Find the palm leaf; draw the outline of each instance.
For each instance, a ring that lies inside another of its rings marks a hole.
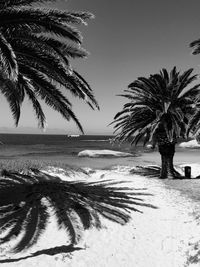
[[[11,112],[15,121],[15,125],[17,126],[19,121],[20,115],[20,107],[23,97],[23,92],[19,91],[17,86],[16,85],[16,84],[9,80],[2,77],[0,77],[0,90],[7,100],[10,107]]]
[[[128,101],[123,107],[123,109],[116,114],[113,121],[116,137],[115,140],[120,142],[131,139],[131,144],[137,144],[143,137],[144,143],[153,140],[158,140],[159,132],[162,131],[168,141],[171,142],[181,137],[185,137],[190,131],[196,132],[199,128],[199,112],[195,113],[195,108],[198,108],[200,97],[200,84],[189,86],[197,79],[197,75],[192,75],[193,69],[190,69],[181,74],[174,68],[168,73],[166,69],[162,69],[159,74],[150,75],[150,78],[139,77],[136,81],[132,82],[121,96],[126,98]]]
[[[89,85],[86,81],[78,72],[73,70],[70,59],[75,58],[82,58],[87,56],[87,52],[81,47],[82,37],[78,29],[72,24],[86,24],[87,20],[93,18],[92,14],[88,12],[75,12],[63,11],[55,9],[47,9],[43,7],[36,8],[31,5],[53,2],[44,0],[2,0],[0,3],[0,55],[1,91],[6,97],[11,109],[11,111],[17,126],[20,116],[20,106],[26,95],[31,102],[37,118],[39,128],[45,127],[45,116],[41,106],[37,98],[40,97],[52,108],[57,111],[67,120],[72,119],[76,124],[81,132],[83,132],[82,126],[73,111],[69,99],[60,91],[65,89],[86,102],[92,108],[99,108],[98,104]]]
[[[1,0],[1,5],[4,7],[22,6],[28,6],[36,3],[37,4],[52,2],[54,2],[57,0]]]
[[[36,116],[38,120],[38,127],[41,128],[45,128],[46,123],[46,119],[41,106],[34,92],[34,88],[30,81],[27,77],[20,75],[19,78],[18,82],[18,86],[23,87],[23,89],[31,102],[33,106],[33,110],[35,111]]]
[[[3,71],[7,74],[7,78],[13,81],[15,81],[17,80],[18,72],[18,66],[15,53],[12,48],[10,44],[0,32],[0,55],[1,63]]]
[[[6,29],[10,28],[10,24],[14,29],[14,27],[18,27],[18,24],[23,25],[27,25],[30,27],[37,25],[37,28],[41,30],[42,32],[44,31],[47,33],[53,33],[64,38],[68,38],[70,40],[74,42],[81,43],[82,41],[82,37],[80,33],[77,29],[73,27],[68,24],[63,24],[62,21],[58,20],[60,16],[56,17],[54,16],[50,16],[50,12],[43,9],[16,9],[12,9],[0,10],[0,16],[2,20],[0,22],[0,27],[4,27]]]

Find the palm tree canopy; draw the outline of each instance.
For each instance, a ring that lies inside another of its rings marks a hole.
[[[3,176],[0,181],[0,244],[4,244],[17,237],[17,244],[13,247],[13,251],[18,252],[28,248],[35,244],[47,226],[50,214],[48,206],[53,209],[57,222],[59,228],[64,228],[68,234],[71,244],[76,244],[81,237],[81,233],[84,229],[88,229],[93,226],[99,228],[101,227],[100,215],[112,221],[123,225],[129,221],[130,217],[129,211],[141,211],[137,208],[144,206],[154,208],[156,207],[146,203],[140,198],[148,194],[142,189],[131,189],[125,186],[119,186],[120,182],[108,181],[91,182],[77,181],[64,181],[59,178],[34,169],[26,175],[18,172],[4,171]]]
[[[62,11],[54,9],[38,8],[31,7],[30,5],[48,2],[54,2],[45,0],[2,0],[0,5],[0,84],[4,84],[0,88],[1,92],[5,95],[11,107],[11,110],[17,126],[20,115],[20,107],[25,95],[30,99],[41,129],[45,126],[45,116],[39,101],[38,97],[43,100],[48,105],[61,114],[66,120],[73,119],[83,133],[82,127],[72,110],[72,105],[68,98],[63,92],[65,91],[87,102],[91,108],[99,108],[90,86],[86,81],[77,71],[73,69],[69,62],[71,58],[81,58],[86,57],[88,53],[81,47],[82,37],[80,33],[72,24],[86,24],[87,19],[92,19],[93,15],[87,12],[74,12]]]
[[[141,77],[129,85],[127,90],[121,96],[125,97],[128,101],[124,106],[122,110],[115,115],[113,123],[114,123],[115,132],[118,132],[114,140],[122,141],[127,140],[131,137],[132,143],[136,143],[142,138],[144,138],[144,145],[149,141],[155,140],[159,133],[163,133],[164,132],[169,142],[172,142],[180,137],[184,137],[188,134],[187,129],[191,116],[198,105],[200,98],[200,93],[199,84],[195,85],[192,83],[197,79],[197,75],[192,75],[193,69],[189,69],[182,74],[176,70],[175,66],[169,74],[166,69],[162,69],[159,74],[151,75],[149,78]]]

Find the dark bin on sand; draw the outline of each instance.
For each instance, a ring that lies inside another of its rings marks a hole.
[[[191,178],[191,167],[189,166],[185,166],[184,171],[185,169],[185,177],[187,178]]]

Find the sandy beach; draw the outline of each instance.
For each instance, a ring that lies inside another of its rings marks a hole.
[[[5,267],[200,267],[200,81],[199,58],[193,55],[200,55],[199,20],[200,1],[139,1],[57,0],[0,0],[0,100],[1,113],[0,122],[0,266]]]
[[[198,179],[184,180],[162,180],[135,175],[130,173],[131,169],[137,166],[160,165],[160,156],[157,150],[148,150],[144,152],[140,146],[136,154],[128,155],[108,150],[88,150],[87,143],[81,142],[72,150],[69,145],[63,150],[64,146],[43,145],[40,152],[40,145],[20,146],[2,146],[1,155],[5,157],[2,167],[6,162],[15,162],[27,160],[49,161],[50,167],[44,170],[49,174],[58,176],[64,180],[102,181],[107,179],[115,181],[128,181],[129,188],[143,188],[152,195],[144,197],[144,201],[157,207],[157,209],[142,207],[142,213],[132,212],[130,222],[122,226],[102,218],[103,226],[101,230],[92,229],[85,231],[81,240],[75,247],[69,246],[69,240],[67,234],[62,230],[57,230],[56,218],[52,215],[49,221],[48,227],[37,244],[23,253],[11,254],[8,249],[12,247],[12,242],[0,247],[0,265],[11,267],[15,266],[24,267],[28,266],[33,267],[53,266],[91,267],[95,266],[100,267],[147,267],[159,267],[163,266],[170,267],[187,267],[200,266],[200,224],[199,216],[200,212],[199,195],[200,187]],[[190,165],[192,169],[192,176],[200,175],[199,150],[195,148],[185,148],[177,145],[173,164],[182,172],[185,165]],[[53,162],[73,166],[76,171],[68,177],[62,167],[52,167]],[[86,173],[77,171],[82,167]],[[85,152],[80,152],[82,148],[86,148]],[[124,152],[132,152],[124,148]],[[107,142],[105,148],[110,148]],[[56,154],[56,149],[61,152]],[[76,154],[71,153],[76,149]],[[83,156],[78,157],[79,152]],[[105,144],[100,142],[101,146]],[[109,155],[100,155],[104,153]]]
[[[8,247],[1,247],[1,252],[0,263],[6,267],[18,266],[22,267],[29,266],[34,267],[53,266],[91,267],[95,266],[100,267],[131,267],[135,266],[140,267],[159,267],[163,266],[170,267],[179,267],[200,266],[199,256],[200,244],[200,226],[198,216],[200,210],[200,206],[198,202],[191,199],[184,195],[179,191],[166,186],[161,180],[155,179],[150,179],[140,176],[130,174],[130,167],[118,165],[110,170],[96,170],[91,173],[91,169],[87,168],[91,175],[87,175],[76,173],[70,177],[66,177],[63,171],[55,168],[49,169],[49,173],[56,175],[65,180],[71,179],[82,180],[86,179],[92,181],[112,179],[116,181],[128,181],[128,186],[136,188],[145,188],[147,192],[153,195],[143,197],[146,202],[155,205],[157,209],[142,207],[143,213],[132,213],[130,222],[124,226],[118,225],[102,218],[103,226],[101,230],[92,229],[85,232],[81,241],[75,248],[68,247],[68,239],[65,232],[57,230],[55,219],[51,217],[47,230],[36,245],[32,248],[23,253],[13,255],[7,252]]]

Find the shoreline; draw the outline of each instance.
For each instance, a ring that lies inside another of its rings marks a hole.
[[[138,165],[161,165],[161,160],[160,155],[158,151],[146,150],[144,151],[140,148],[136,148],[139,149],[135,151],[121,150],[123,152],[130,153],[134,153],[132,157],[100,157],[96,158],[84,157],[78,157],[78,153],[85,149],[75,148],[74,147],[74,151],[64,148],[55,146],[31,146],[11,146],[5,146],[0,149],[0,161],[4,162],[8,161],[32,161],[55,162],[59,162],[63,164],[66,164],[81,168],[82,167],[86,167],[94,169],[108,169],[114,166],[130,166],[134,167]],[[176,152],[174,158],[174,165],[187,164],[195,163],[199,163],[200,153],[200,149],[189,149],[181,148],[177,147]],[[92,150],[95,148],[87,147],[88,150]],[[114,151],[120,151],[116,147]],[[98,148],[99,151],[105,148]]]

